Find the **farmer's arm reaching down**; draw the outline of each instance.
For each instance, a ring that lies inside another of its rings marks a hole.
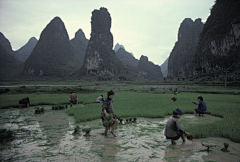
[[[108,112],[107,114],[106,109],[103,110],[105,111],[103,111],[106,116],[108,116]]]
[[[176,120],[176,124],[177,130],[178,131],[185,134],[190,134],[184,130],[181,126],[179,120]]]

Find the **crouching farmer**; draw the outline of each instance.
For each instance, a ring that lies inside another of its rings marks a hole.
[[[106,99],[103,103],[101,115],[102,120],[103,124],[103,125],[105,128],[105,136],[107,136],[108,130],[111,126],[111,130],[110,133],[114,135],[115,137],[116,135],[114,133],[114,128],[118,127],[117,126],[118,120],[114,113],[113,105],[113,101],[112,100],[114,96],[114,92],[112,90],[108,92],[108,98],[106,98]],[[112,114],[114,123],[111,122],[111,125],[108,126],[104,124],[107,122],[104,122],[104,118],[107,116],[109,116],[109,114]],[[115,125],[112,125],[113,124]]]
[[[207,112],[207,108],[206,104],[203,100],[203,98],[204,97],[200,96],[197,98],[198,102],[194,101],[190,101],[193,103],[199,106],[197,107],[199,108],[195,108],[194,111],[194,115],[196,116],[198,112],[199,116],[201,113],[202,115],[206,113]]]
[[[185,133],[189,135],[189,133],[184,131],[184,130],[181,126],[179,120],[180,119],[182,115],[182,112],[179,108],[173,111],[173,116],[169,118],[169,119],[166,124],[165,132],[164,136],[165,135],[167,139],[171,139],[172,144],[176,144],[175,141],[176,140],[177,140],[181,137],[184,143],[185,141],[184,133],[185,135]]]
[[[96,103],[100,103],[104,102],[103,95],[101,95],[96,99]]]
[[[19,106],[20,108],[25,107],[29,107],[30,106],[30,102],[29,97],[28,97],[21,99],[19,102]]]

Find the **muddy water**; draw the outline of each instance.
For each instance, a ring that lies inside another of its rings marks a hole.
[[[67,116],[65,110],[51,110],[50,107],[44,107],[48,110],[43,114],[34,114],[34,108],[0,110],[0,128],[6,128],[14,130],[24,128],[32,131],[30,136],[23,136],[12,141],[0,145],[0,160],[7,161],[105,161],[190,161],[204,161],[208,160],[217,161],[240,161],[240,144],[232,142],[226,139],[218,138],[197,139],[192,142],[188,140],[185,144],[179,139],[176,145],[171,145],[170,141],[165,139],[164,134],[165,124],[169,117],[157,119],[138,118],[136,123],[132,123],[121,125],[119,124],[116,132],[117,138],[110,134],[106,137],[103,134],[104,130],[100,120],[75,124],[73,117]],[[214,117],[207,115],[204,117],[194,117],[191,115],[184,115],[181,119],[181,123],[189,121],[198,123],[203,121],[208,122],[217,120],[221,120],[221,118]],[[81,128],[92,127],[91,137],[85,137],[83,132],[72,136],[74,128],[77,124]],[[212,148],[209,154],[201,144],[201,142],[208,142],[215,143],[218,147]],[[220,151],[224,142],[228,142],[230,152],[226,153]]]

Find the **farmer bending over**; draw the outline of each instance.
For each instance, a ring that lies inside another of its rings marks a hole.
[[[78,104],[78,99],[75,93],[73,92],[72,91],[70,97],[69,102],[73,104]]]
[[[114,92],[111,90],[110,90],[107,95],[108,95],[108,99],[107,97],[103,103],[101,115],[102,120],[104,123],[104,117],[110,115],[108,114],[112,114],[114,119],[116,120],[116,128],[117,126],[118,120],[114,113],[113,105],[113,101],[112,100],[114,96]],[[105,129],[105,136],[107,136],[108,130],[106,126]],[[113,131],[113,125],[112,128],[110,132],[111,133],[115,136],[116,136]]]
[[[21,99],[19,102],[20,109],[22,106],[29,107],[30,103],[29,97],[28,97]]]
[[[201,96],[200,96],[196,99],[198,99],[198,102],[196,102],[192,100],[191,103],[193,103],[199,106],[197,107],[199,108],[194,109],[194,115],[196,116],[197,113],[201,114],[205,114],[207,111],[206,103],[203,101],[203,97]]]
[[[189,133],[184,131],[184,130],[181,126],[179,120],[180,119],[182,115],[182,112],[179,108],[173,111],[173,116],[169,118],[169,119],[166,124],[165,132],[164,136],[165,135],[167,139],[171,139],[172,144],[176,144],[177,143],[173,140],[177,140],[181,137],[184,143],[185,141],[185,139],[183,134],[189,134]]]
[[[103,95],[99,96],[96,100],[96,103],[100,103],[104,102]]]

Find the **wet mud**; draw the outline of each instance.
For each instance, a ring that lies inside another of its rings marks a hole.
[[[5,142],[5,144],[0,144],[0,159],[4,161],[95,161],[147,161],[232,161],[240,161],[240,144],[232,142],[228,139],[218,138],[195,139],[184,143],[180,140],[176,141],[176,145],[172,145],[170,141],[165,139],[164,134],[165,124],[169,117],[154,119],[142,118],[138,118],[136,123],[132,123],[119,125],[116,131],[117,137],[109,133],[107,137],[104,136],[104,128],[102,125],[101,119],[82,123],[75,123],[74,118],[66,114],[65,110],[52,111],[50,106],[48,107],[45,106],[46,112],[42,114],[34,114],[34,108],[14,109],[10,109],[0,110],[0,128],[5,128],[13,130],[30,130],[32,134],[16,138],[12,141]],[[192,122],[197,124],[199,122],[209,122],[223,119],[205,114],[205,117],[195,117],[192,115],[183,115],[180,122]],[[74,127],[78,125],[81,129],[89,127],[92,129],[88,138],[83,135],[86,133],[81,131],[77,134],[73,135]],[[206,151],[206,147],[202,146],[201,142],[215,143],[217,147],[211,148],[209,153]],[[223,144],[225,142],[229,143],[229,152],[222,152]]]

